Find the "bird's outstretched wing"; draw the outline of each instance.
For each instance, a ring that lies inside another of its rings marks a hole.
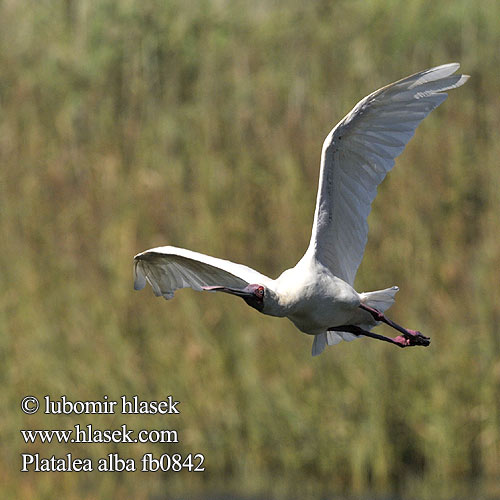
[[[146,282],[150,284],[156,296],[162,296],[169,300],[173,297],[175,290],[188,287],[200,291],[207,286],[223,286],[237,288],[243,288],[252,283],[266,286],[273,280],[246,266],[185,249],[167,246],[151,249],[134,256],[134,272],[135,278],[134,287],[137,291],[145,287]]]
[[[361,100],[334,128],[326,138],[323,145],[318,193],[311,240],[306,256],[313,256],[335,275],[352,285],[364,252],[368,231],[367,219],[379,185],[393,166],[395,158],[400,154],[413,135],[418,124],[448,97],[445,91],[462,85],[468,80],[468,75],[452,75],[460,67],[457,62],[436,67],[410,76],[380,89]]]

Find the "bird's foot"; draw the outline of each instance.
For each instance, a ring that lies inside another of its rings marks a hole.
[[[403,336],[398,336],[394,338],[392,338],[394,344],[395,344],[402,348],[410,346],[410,339]]]
[[[408,329],[406,329],[407,333],[401,336],[409,342],[407,345],[410,346],[430,346],[430,338],[425,336],[419,331]]]
[[[413,330],[407,329],[407,333],[393,338],[394,343],[400,347],[405,348],[403,347],[416,346],[425,346],[425,347],[430,345],[430,338],[424,336],[421,332]]]

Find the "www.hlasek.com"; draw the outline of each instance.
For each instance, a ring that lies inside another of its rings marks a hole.
[[[76,458],[69,452],[63,457],[41,457],[39,453],[21,453],[22,472],[81,471],[136,471],[138,467],[142,471],[179,471],[183,470],[200,472],[206,470],[203,466],[204,455],[200,453],[182,455],[178,453],[165,454],[155,458],[152,453],[145,453],[137,464],[134,458],[122,458],[115,452],[101,458],[94,464],[91,458]],[[90,424],[83,426],[77,424],[71,429],[25,429],[19,430],[25,443],[69,443],[180,443],[177,430],[172,429],[143,429],[136,431],[125,424],[116,429],[99,429]],[[144,401],[135,396],[130,399],[123,395],[118,402],[110,400],[106,395],[99,401],[71,401],[64,395],[58,400],[52,400],[49,395],[43,398],[44,414],[114,414],[116,409],[120,414],[163,414],[181,414],[177,406],[181,403],[168,396],[164,401]],[[21,410],[27,414],[35,414],[40,408],[40,402],[35,396],[26,396],[21,402]]]

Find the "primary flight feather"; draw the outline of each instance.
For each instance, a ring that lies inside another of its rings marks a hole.
[[[392,343],[401,347],[430,344],[430,340],[417,331],[404,328],[385,317],[384,313],[393,303],[398,287],[360,294],[353,289],[354,279],[366,246],[368,231],[367,219],[379,185],[394,165],[395,158],[401,153],[422,120],[446,99],[446,91],[463,85],[468,80],[468,75],[456,75],[459,64],[451,63],[417,73],[377,90],[360,101],[330,132],[323,143],[318,191],[312,233],[308,249],[294,268],[286,270],[274,280],[246,266],[184,249],[168,246],[154,248],[138,254],[134,259],[135,289],[142,289],[148,282],[156,295],[171,299],[176,289],[189,287],[197,290],[220,291],[240,296],[251,306],[265,314],[289,318],[301,331],[314,336],[312,355],[318,355],[328,345],[365,336]],[[370,331],[381,321],[398,330],[402,334],[392,339]]]

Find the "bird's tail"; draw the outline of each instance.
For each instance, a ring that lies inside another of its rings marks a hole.
[[[393,286],[393,287],[382,290],[375,291],[371,292],[365,292],[360,294],[361,300],[362,303],[375,309],[381,312],[384,312],[391,307],[391,306],[395,301],[395,295],[399,290],[398,286]]]

